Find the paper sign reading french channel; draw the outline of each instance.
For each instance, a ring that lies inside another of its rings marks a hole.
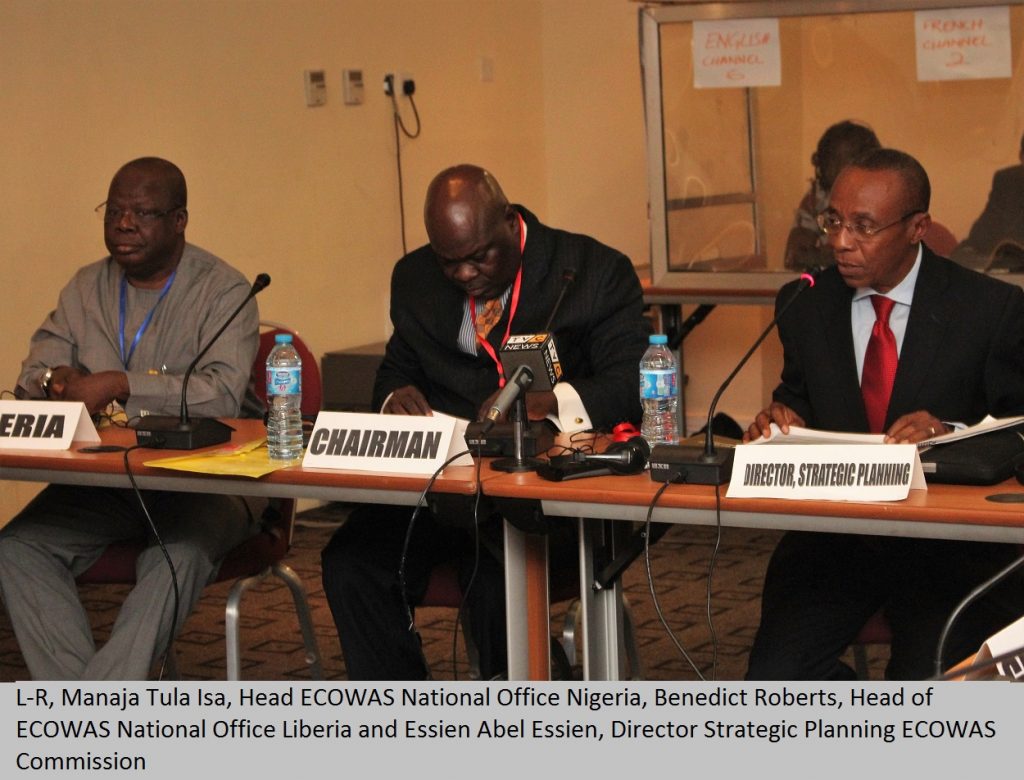
[[[454,418],[443,415],[432,416],[385,415],[360,413],[320,412],[302,462],[303,467],[430,475],[440,467],[447,458],[455,423]]]
[[[930,81],[999,78],[1011,78],[1012,65],[1009,7],[967,8],[921,11],[915,13],[917,77],[921,81]]]
[[[776,86],[781,85],[781,55],[777,19],[697,21],[693,23],[694,86],[698,88]]]
[[[0,401],[0,449],[41,450],[68,450],[73,442],[99,443],[100,437],[82,402],[13,400],[15,401]]]
[[[906,499],[911,489],[927,489],[917,448],[910,444],[846,444],[836,445],[814,444],[774,444],[763,446],[749,444],[736,446],[732,475],[726,496],[807,500],[878,501],[893,501]]]

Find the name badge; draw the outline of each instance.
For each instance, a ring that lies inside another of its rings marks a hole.
[[[334,412],[319,412],[302,464],[305,467],[414,474],[432,474],[448,459],[456,419],[445,415],[425,416],[413,416]]]
[[[83,403],[59,401],[0,400],[0,449],[39,450],[69,450],[73,442],[99,443],[100,438]]]
[[[911,444],[769,444],[750,444],[737,446],[727,497],[748,497],[858,501],[892,501],[906,499],[911,489],[927,489],[917,447]]]

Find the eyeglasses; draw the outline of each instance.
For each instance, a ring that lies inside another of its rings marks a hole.
[[[174,212],[185,207],[177,205],[165,210],[143,209],[122,209],[103,202],[97,206],[94,210],[104,223],[119,223],[125,214],[130,214],[135,224],[152,224]]]
[[[817,215],[817,222],[822,231],[827,235],[832,236],[839,235],[844,227],[849,231],[855,240],[869,240],[881,232],[904,222],[912,216],[925,212],[919,208],[905,214],[895,221],[882,226],[877,226],[863,222],[844,222],[834,213],[825,212]]]

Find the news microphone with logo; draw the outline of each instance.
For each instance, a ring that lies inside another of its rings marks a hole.
[[[521,390],[543,391],[552,389],[562,376],[562,370],[555,345],[554,336],[549,330],[568,290],[575,280],[576,274],[573,269],[565,269],[562,273],[562,287],[541,333],[511,335],[500,350],[499,357],[504,375],[510,378],[506,386],[513,383],[512,378],[522,369],[528,370],[531,376],[531,383]],[[504,409],[492,416],[497,400],[483,420],[471,422],[467,428],[466,441],[469,446],[479,448],[483,454],[495,454],[512,455],[513,446],[510,426],[499,426],[499,430],[495,430],[495,423],[501,416],[506,414],[520,391],[511,391],[516,393]],[[534,456],[546,450],[553,440],[550,429],[544,421],[534,422],[526,421],[525,442],[525,455]]]
[[[550,391],[561,378],[562,372],[553,334],[550,328],[568,289],[575,280],[575,271],[566,268],[562,275],[562,287],[542,332],[530,334],[511,335],[500,349],[500,357],[505,375],[509,376],[522,365],[529,368],[534,378],[531,391]]]
[[[689,484],[720,485],[730,481],[734,450],[730,448],[722,452],[716,450],[713,438],[712,422],[719,399],[735,377],[773,329],[784,314],[804,290],[814,286],[815,276],[809,272],[802,274],[792,295],[778,308],[772,320],[721,385],[713,398],[709,408],[705,433],[705,444],[703,448],[683,445],[656,445],[650,454],[650,476],[653,481],[664,482],[680,482]]]
[[[533,373],[526,365],[520,365],[512,374],[486,414],[480,431],[485,434],[490,430],[498,419],[507,414],[521,393],[525,392],[530,389],[534,379]]]
[[[233,428],[213,418],[190,419],[187,404],[187,389],[191,375],[202,358],[253,297],[269,285],[271,280],[269,274],[261,273],[256,278],[248,294],[220,328],[200,351],[188,367],[183,377],[179,416],[148,415],[140,419],[135,425],[137,443],[142,446],[186,450],[192,450],[229,441]]]

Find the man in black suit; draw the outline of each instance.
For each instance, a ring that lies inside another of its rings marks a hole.
[[[589,237],[549,228],[523,207],[509,203],[493,175],[476,166],[460,165],[441,172],[428,187],[424,214],[429,243],[399,260],[392,277],[391,316],[394,329],[375,383],[374,405],[385,413],[428,415],[434,410],[467,418],[479,418],[491,405],[502,381],[498,351],[509,335],[542,331],[563,288],[568,290],[551,325],[564,375],[553,391],[527,392],[526,403],[530,420],[552,419],[562,431],[607,429],[622,421],[639,422],[638,368],[647,340],[639,281],[627,257]],[[323,583],[338,629],[350,679],[423,679],[428,673],[418,642],[407,624],[397,578],[399,554],[410,520],[410,508],[368,506],[354,512],[323,552]],[[456,560],[464,592],[474,577],[466,599],[471,631],[480,654],[481,675],[486,679],[504,672],[506,660],[504,594],[500,533],[493,524],[480,530],[485,548],[478,557],[475,535],[424,512],[418,517],[406,561],[406,586],[412,605],[422,597],[431,570],[443,560]],[[558,545],[552,545],[553,565],[557,565]],[[575,277],[566,289],[568,272]]]
[[[984,269],[992,265],[1019,271],[1024,260],[1024,135],[1022,135],[1019,153],[1020,164],[1001,169],[995,173],[987,203],[982,213],[973,224],[968,236],[951,254],[951,258],[966,266]]]
[[[744,437],[748,441],[767,434],[772,421],[787,433],[790,425],[851,432],[885,432],[887,442],[916,443],[961,424],[974,424],[987,413],[997,417],[1024,414],[1024,291],[935,256],[921,241],[929,223],[930,184],[918,161],[903,152],[881,148],[844,169],[831,191],[829,207],[819,218],[837,259],[780,319],[779,332],[784,349],[783,374],[770,406],[759,413]],[[883,607],[894,632],[887,675],[893,679],[920,679],[932,674],[937,638],[950,611],[969,591],[1016,556],[1011,545],[798,532],[785,534],[768,565],[760,624],[747,670],[749,679],[842,679],[852,673],[838,658],[870,616]],[[949,643],[949,659],[959,659],[974,651],[988,635],[1019,616],[1024,598],[1007,605],[1003,588],[965,614]],[[878,382],[874,367],[888,338],[894,350],[886,403],[876,404],[868,386]],[[779,303],[790,299],[792,284],[780,290]],[[875,311],[891,307],[887,327]]]

